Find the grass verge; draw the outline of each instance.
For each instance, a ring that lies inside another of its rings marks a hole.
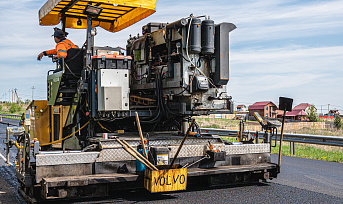
[[[312,159],[328,161],[335,162],[343,163],[343,152],[339,151],[330,151],[319,148],[314,147],[306,144],[295,143],[295,150],[295,154],[294,155],[290,153],[290,143],[288,142],[283,142],[281,154],[287,156],[298,157]],[[278,154],[279,150],[279,142],[276,147],[272,148],[272,154]]]
[[[6,118],[11,119],[20,120],[20,118],[8,116],[1,116],[2,118]]]

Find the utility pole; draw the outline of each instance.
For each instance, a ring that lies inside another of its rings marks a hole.
[[[9,103],[11,103],[10,98],[10,92],[11,90],[9,88],[8,100],[9,98]]]
[[[34,91],[35,87],[33,85],[32,90],[32,102],[34,99]]]
[[[328,104],[328,115],[330,111],[329,107],[331,105],[329,104]]]
[[[322,112],[322,104],[321,106],[321,114]]]
[[[22,101],[20,101],[17,93],[17,89],[15,87],[14,92],[15,90],[15,94],[17,98],[17,102],[20,106],[21,102]]]

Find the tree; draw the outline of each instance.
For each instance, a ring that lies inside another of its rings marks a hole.
[[[308,118],[310,122],[317,122],[318,120],[317,111],[316,109],[312,104],[309,108],[309,114],[307,115],[307,119]]]
[[[31,100],[27,99],[26,99],[24,103],[26,104],[30,104],[31,102]]]
[[[334,122],[334,127],[338,129],[341,129],[342,127],[342,121],[340,116],[336,115]]]
[[[12,103],[10,109],[9,108],[10,113],[14,113],[21,110],[21,107],[18,105],[14,103]]]

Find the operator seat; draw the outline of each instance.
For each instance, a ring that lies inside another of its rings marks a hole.
[[[58,102],[56,102],[56,105],[69,105],[73,104],[74,99],[75,95],[77,92],[77,83],[81,76],[81,71],[83,70],[83,66],[85,50],[76,48],[72,48],[67,51],[67,56],[64,60],[64,72],[61,79],[58,96],[61,100]],[[62,94],[62,97],[60,97],[60,94]]]
[[[65,74],[69,75],[70,74],[80,77],[81,76],[81,72],[83,68],[84,57],[85,51],[84,49],[72,48],[67,51],[67,56],[64,61],[67,66],[65,68]]]

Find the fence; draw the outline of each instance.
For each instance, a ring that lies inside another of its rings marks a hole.
[[[310,144],[327,145],[338,146],[343,147],[343,137],[327,136],[315,135],[295,134],[284,133],[283,136],[283,141],[295,142],[300,143],[306,143]],[[221,129],[205,128],[201,128],[201,132],[205,132],[211,134],[215,134],[223,136],[237,137],[239,130],[229,130]],[[263,138],[264,132],[258,132],[259,138]],[[251,132],[245,131],[245,133],[248,133],[256,135],[256,132]],[[279,140],[281,135],[279,132],[277,135],[277,139]],[[274,139],[276,138],[271,138]]]
[[[293,154],[295,153],[294,148],[294,143],[305,143],[309,144],[326,145],[336,146],[343,147],[343,137],[327,136],[316,135],[294,134],[284,133],[283,136],[283,141],[286,141],[291,142],[291,153]],[[201,132],[205,132],[209,134],[214,134],[222,136],[237,137],[238,135],[239,130],[214,129],[212,128],[201,128]],[[254,138],[256,137],[256,133],[258,133],[259,138],[263,139],[264,135],[264,132],[254,132],[246,131],[243,133],[252,134],[253,139]],[[278,137],[275,139],[280,140],[281,135],[279,132],[276,137]],[[275,137],[272,138],[274,141]]]

